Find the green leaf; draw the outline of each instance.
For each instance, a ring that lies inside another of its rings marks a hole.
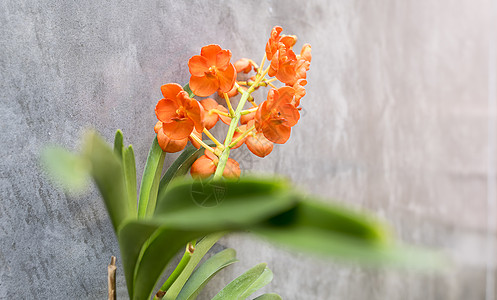
[[[326,205],[311,199],[305,199],[291,210],[271,219],[260,227],[253,228],[253,232],[265,237],[272,242],[298,250],[332,257],[344,260],[358,262],[371,265],[394,265],[404,267],[411,267],[424,268],[439,267],[443,265],[443,260],[436,254],[418,249],[404,247],[393,243],[391,233],[388,227],[374,219],[369,215],[357,212],[334,205]]]
[[[244,299],[247,297],[246,294],[255,288],[257,282],[263,283],[267,281],[267,279],[259,281],[261,276],[268,278],[268,273],[266,273],[267,267],[266,263],[261,263],[250,269],[231,282],[218,293],[212,300],[233,299]],[[272,272],[270,276],[272,280]]]
[[[244,228],[248,224],[254,224],[291,208],[295,206],[297,200],[294,195],[289,193],[291,189],[286,181],[279,179],[266,180],[258,178],[242,178],[238,181],[226,179],[215,181],[201,181],[195,180],[181,181],[174,185],[159,199],[154,217],[150,221],[163,226],[168,225],[183,229],[222,231],[226,229]]]
[[[141,218],[152,213],[155,208],[158,190],[159,182],[165,156],[165,152],[163,152],[158,143],[156,138],[155,138],[150,149],[145,168],[143,174],[140,188],[140,192],[138,206],[138,217]]]
[[[188,93],[190,98],[193,98],[195,95],[190,88],[189,83],[187,84],[184,86],[183,85],[183,90]]]
[[[41,157],[44,169],[45,169],[54,182],[60,185],[65,190],[69,192],[81,192],[88,186],[89,176],[89,172],[91,168],[90,162],[88,161],[80,155],[74,154],[62,148],[56,147],[50,147],[44,149]]]
[[[125,180],[126,184],[128,199],[128,204],[130,209],[130,213],[136,216],[137,214],[137,191],[136,172],[136,168],[134,151],[132,145],[129,145],[128,148],[124,148],[122,154],[122,160]]]
[[[258,297],[253,299],[254,300],[282,300],[281,296],[277,295],[279,294],[271,293],[267,293],[269,294],[264,294]]]
[[[189,278],[179,294],[176,300],[194,300],[199,294],[205,286],[219,271],[232,264],[238,261],[236,258],[236,252],[233,248],[228,248],[218,253],[211,257],[202,264]]]
[[[171,258],[190,241],[212,233],[223,231],[240,231],[249,229],[270,240],[292,248],[344,259],[371,263],[407,265],[412,262],[428,264],[436,263],[438,258],[432,255],[400,247],[391,242],[391,233],[385,226],[368,215],[336,206],[322,204],[314,200],[306,198],[292,189],[286,181],[275,179],[251,178],[244,177],[236,181],[231,180],[202,182],[189,180],[175,181],[158,201],[156,211],[152,217],[127,223],[119,233],[119,238],[128,286],[130,293],[130,298],[140,300],[150,296],[155,283]],[[137,262],[142,251],[143,255],[140,262]],[[207,198],[215,201],[203,201]]]
[[[123,147],[123,135],[122,131],[118,129],[116,132],[114,140],[114,151],[119,158],[122,159]]]
[[[200,156],[203,154],[204,150],[203,148],[197,149],[193,145],[189,145],[184,149],[180,155],[171,165],[167,170],[160,182],[159,187],[159,194],[158,198],[161,198],[166,191],[167,187],[172,180],[183,176],[187,174],[191,166],[196,160]],[[208,145],[212,146],[215,144],[211,141],[205,141]]]
[[[273,278],[273,274],[271,270],[269,268],[265,268],[264,272],[242,293],[239,298],[241,299],[245,299],[251,295],[258,290],[265,286],[271,282]]]
[[[126,203],[128,198],[125,183],[121,161],[119,159],[105,141],[93,132],[86,134],[83,151],[83,156],[91,163],[91,174],[102,196],[115,231],[117,232],[121,224],[127,219],[131,217],[129,207]]]
[[[175,281],[170,288],[166,293],[164,300],[176,300],[180,292],[195,268],[208,251],[225,233],[217,233],[215,234],[208,235],[199,242],[196,247],[190,260],[185,268],[178,278]]]

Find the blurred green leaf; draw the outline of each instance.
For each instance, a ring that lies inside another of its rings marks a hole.
[[[130,213],[136,216],[137,214],[137,191],[136,168],[134,151],[132,145],[129,145],[128,148],[124,148],[122,154],[122,161],[127,192],[128,198],[128,204],[130,208]]]
[[[91,174],[102,196],[115,231],[118,232],[119,227],[127,219],[131,217],[129,206],[127,204],[128,197],[126,189],[122,166],[121,162],[107,143],[94,132],[90,132],[85,137],[83,152],[83,156],[90,162],[91,168]]]
[[[140,192],[138,206],[138,217],[141,218],[152,213],[155,209],[158,190],[165,154],[159,145],[156,138],[155,138],[150,149],[149,153],[143,174],[140,188]]]
[[[233,248],[228,248],[218,253],[211,257],[202,264],[199,267],[189,278],[179,294],[176,300],[194,300],[202,290],[209,281],[221,270],[226,267],[238,261],[236,258],[236,252]]]
[[[280,179],[240,178],[239,181],[226,179],[215,181],[182,180],[178,182],[174,182],[164,195],[159,199],[154,217],[148,221],[164,226],[168,225],[182,229],[220,231],[228,229],[246,228],[247,224],[255,224],[288,210],[296,205],[297,198],[292,193],[287,181]]]
[[[271,293],[267,293],[269,294],[264,294],[258,297],[253,299],[254,300],[282,300],[281,296],[277,295],[279,294]]]
[[[65,190],[69,192],[73,192],[77,193],[83,191],[88,186],[89,178],[89,172],[91,168],[90,163],[85,158],[80,155],[72,153],[62,148],[56,147],[48,147],[43,150],[41,158],[44,168],[53,180]]]
[[[214,234],[208,235],[201,240],[197,245],[189,262],[180,275],[175,281],[170,288],[166,293],[164,300],[175,300],[195,268],[208,251],[225,233],[216,233]]]
[[[122,159],[123,151],[123,135],[122,131],[118,129],[116,132],[114,140],[114,151],[119,158]]]
[[[250,291],[255,290],[263,286],[263,285],[257,288],[256,287],[266,282],[269,277],[272,279],[272,273],[266,273],[267,267],[266,263],[261,263],[250,269],[231,282],[226,286],[217,294],[211,300],[234,299],[245,299]],[[265,278],[259,281],[261,276]]]

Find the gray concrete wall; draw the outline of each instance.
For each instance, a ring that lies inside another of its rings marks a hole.
[[[221,273],[199,298],[207,299],[246,268],[265,260],[276,275],[268,290],[280,293],[286,299],[494,299],[495,271],[487,254],[494,241],[495,202],[496,137],[494,80],[488,80],[496,68],[491,42],[497,28],[490,15],[496,6],[486,0],[441,1],[203,1],[7,1],[0,1],[0,299],[104,299],[106,294],[106,265],[119,249],[97,190],[82,196],[69,196],[53,188],[41,173],[38,160],[40,149],[49,142],[76,149],[83,130],[89,127],[97,128],[110,142],[117,127],[123,130],[126,142],[134,144],[138,170],[143,169],[155,122],[154,107],[160,96],[160,85],[169,82],[186,83],[189,77],[186,61],[206,44],[217,43],[232,50],[234,58],[245,56],[260,60],[271,26],[279,25],[313,47],[313,56],[303,116],[286,145],[278,146],[265,160],[253,157],[241,164],[248,170],[285,174],[306,190],[353,207],[369,209],[392,224],[403,241],[445,250],[454,260],[453,268],[440,274],[421,274],[408,271],[374,270],[316,260],[297,253],[289,253],[246,235],[231,235],[215,247],[236,247],[242,262]],[[124,276],[119,265],[118,285],[120,298],[126,299]],[[168,155],[167,164],[176,156]]]

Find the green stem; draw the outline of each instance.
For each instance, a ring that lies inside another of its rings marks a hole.
[[[246,91],[244,91],[236,109],[235,114],[231,121],[226,138],[224,144],[225,148],[219,157],[219,161],[214,175],[213,180],[216,180],[221,178],[225,168],[230,153],[230,149],[229,145],[231,144],[234,133],[238,125],[241,116],[241,112],[243,108],[251,93],[255,90],[255,86],[259,84],[269,71],[269,66],[256,80]]]
[[[157,293],[154,298],[154,300],[159,300],[163,298],[167,291],[172,285],[183,271],[189,262],[193,254],[194,250],[195,240],[194,242],[188,243],[186,247],[185,252],[183,256],[177,266],[171,274],[164,283],[160,289]]]

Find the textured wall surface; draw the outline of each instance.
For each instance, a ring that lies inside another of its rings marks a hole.
[[[266,291],[276,291],[286,299],[494,299],[494,268],[488,251],[493,249],[495,212],[495,95],[493,91],[495,67],[492,45],[496,27],[490,13],[496,6],[481,0],[401,1],[184,1],[6,1],[0,1],[0,299],[104,299],[106,295],[106,265],[119,249],[97,190],[79,197],[67,195],[53,187],[41,173],[38,156],[45,144],[58,144],[76,150],[84,128],[96,127],[110,142],[117,127],[123,130],[126,143],[134,144],[139,173],[143,169],[156,119],[153,110],[160,97],[160,85],[170,82],[186,83],[189,77],[186,61],[206,44],[215,43],[231,50],[235,59],[245,56],[260,60],[272,25],[282,25],[286,33],[299,35],[299,48],[305,41],[313,46],[313,57],[302,119],[292,132],[292,139],[263,160],[249,155],[242,165],[248,171],[285,174],[305,190],[353,207],[369,209],[392,224],[403,241],[444,250],[454,261],[452,269],[437,274],[364,268],[313,259],[297,253],[289,253],[246,235],[226,236],[217,247],[236,247],[241,262],[226,270],[206,288],[200,299],[207,299],[246,268],[265,260],[276,276]],[[118,271],[119,298],[126,299],[123,273]],[[169,155],[166,165],[176,156]]]

